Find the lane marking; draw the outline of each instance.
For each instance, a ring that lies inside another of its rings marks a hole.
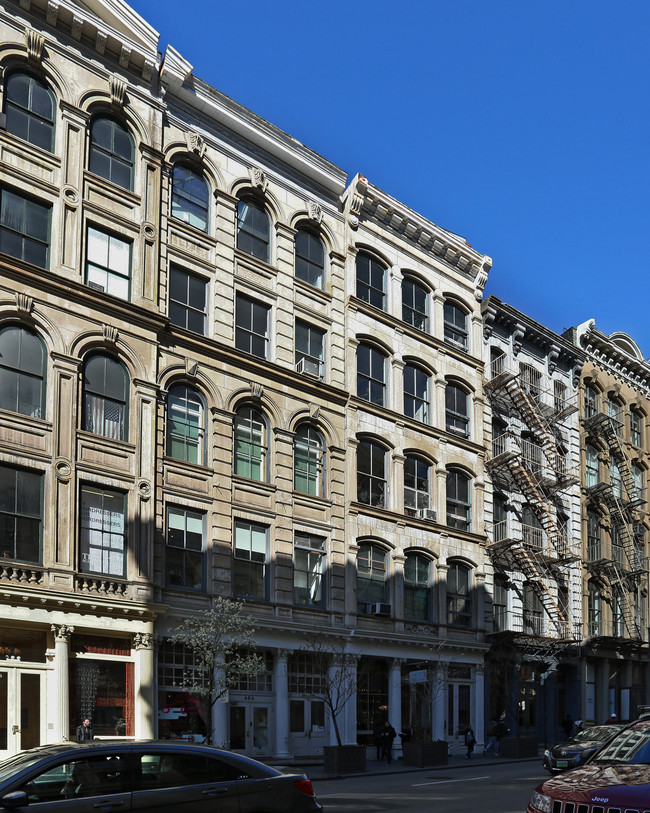
[[[490,779],[490,776],[484,776],[480,777],[476,777],[454,780],[444,780],[433,782],[414,784],[413,783],[412,787],[419,787],[442,784],[462,782],[475,781]]]

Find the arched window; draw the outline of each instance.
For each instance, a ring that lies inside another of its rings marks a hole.
[[[617,498],[621,499],[623,496],[623,478],[619,462],[612,456],[610,462],[610,485],[613,492]]]
[[[376,544],[361,544],[357,556],[357,596],[358,612],[366,614],[375,612],[377,604],[383,604],[387,601],[388,593],[387,566],[387,555],[385,550]]]
[[[260,205],[249,199],[239,200],[238,206],[237,233],[237,249],[265,262],[270,262],[270,226],[268,214]]]
[[[599,636],[603,634],[602,613],[602,602],[600,590],[595,581],[590,580],[588,584],[587,632],[588,636]]]
[[[167,454],[171,457],[189,463],[203,465],[205,452],[204,445],[204,407],[203,400],[197,392],[184,385],[176,385],[169,390],[168,397],[167,432]]]
[[[362,503],[373,506],[385,508],[387,495],[386,450],[374,441],[364,440],[359,443],[357,451],[357,500]]]
[[[404,511],[411,516],[422,516],[433,519],[425,514],[430,507],[431,482],[430,484],[431,466],[426,460],[413,456],[406,456],[404,464]]]
[[[357,297],[379,309],[385,310],[386,269],[370,255],[363,253],[358,253],[356,260],[356,293]]]
[[[367,344],[360,344],[357,349],[357,396],[371,403],[384,406],[386,398],[386,378],[385,365],[386,357],[380,350]]]
[[[209,201],[209,191],[207,183],[201,174],[185,164],[176,164],[173,169],[172,186],[172,216],[203,231],[207,231],[208,223]]]
[[[325,447],[321,434],[314,427],[303,425],[297,429],[294,441],[294,489],[312,496],[323,496],[323,482]]]
[[[444,341],[449,344],[465,351],[468,349],[468,315],[462,308],[453,302],[447,301],[444,305]]]
[[[422,331],[428,331],[428,295],[426,289],[412,278],[405,277],[402,282],[402,320],[413,327]]]
[[[451,383],[446,386],[445,394],[446,414],[446,430],[460,437],[467,438],[469,435],[469,397],[467,392],[463,388],[456,384]]]
[[[319,237],[305,228],[299,228],[295,237],[295,273],[296,277],[318,288],[323,288],[324,282],[324,273],[325,257],[323,243]]]
[[[133,138],[125,127],[115,119],[105,116],[96,116],[91,123],[89,166],[90,171],[103,178],[129,191],[133,188],[134,148]]]
[[[21,71],[14,71],[7,77],[5,85],[5,108],[7,132],[17,136],[34,145],[50,152],[53,152],[54,132],[54,98],[46,84],[31,74]]]
[[[45,374],[45,349],[40,337],[19,325],[11,325],[0,330],[0,408],[36,418],[44,418]]]
[[[621,406],[615,398],[610,395],[607,400],[607,413],[612,427],[617,436],[622,436],[623,420],[623,411]]]
[[[471,525],[471,504],[470,477],[461,471],[452,470],[447,474],[446,485],[446,509],[448,526],[464,530],[469,530]]]
[[[449,566],[447,577],[447,594],[446,598],[447,608],[447,625],[454,626],[470,627],[472,622],[471,574],[469,566],[453,561]]]
[[[601,529],[599,517],[593,510],[587,510],[587,562],[596,562],[602,558],[601,537]]]
[[[599,412],[599,404],[600,398],[599,393],[592,385],[586,384],[584,391],[584,414],[586,419],[593,417]]]
[[[242,406],[236,412],[234,428],[234,471],[236,475],[259,481],[266,481],[268,476],[268,463],[266,438],[267,430],[265,417],[260,411],[250,406]]]
[[[431,621],[431,561],[420,553],[407,553],[404,568],[404,619]]]
[[[128,398],[128,377],[126,371],[120,362],[107,355],[96,355],[89,358],[84,365],[83,376],[83,413],[82,428],[89,432],[114,439],[127,440],[128,432],[127,408]]]
[[[640,412],[635,409],[630,409],[630,439],[633,444],[639,447],[643,447],[644,445],[643,441],[644,429],[644,417]]]
[[[403,378],[404,400],[404,415],[427,424],[430,420],[430,376],[422,369],[410,364],[404,366]]]

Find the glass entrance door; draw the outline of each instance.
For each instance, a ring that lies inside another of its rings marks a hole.
[[[0,758],[5,758],[26,749],[32,748],[42,744],[41,708],[41,686],[42,672],[12,668],[10,669],[0,669]]]
[[[290,699],[290,751],[293,756],[310,756],[322,754],[322,749],[325,743],[325,714],[323,701],[317,700]]]
[[[266,756],[272,753],[272,740],[270,728],[271,712],[271,705],[253,704],[243,704],[236,706],[230,706],[229,716],[230,724],[229,738],[231,750],[236,751],[254,757]]]

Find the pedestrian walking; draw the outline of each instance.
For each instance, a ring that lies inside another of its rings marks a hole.
[[[492,750],[497,757],[498,755],[497,721],[492,720],[487,730],[487,734],[488,740],[484,750],[484,756],[487,756],[489,751]]]
[[[382,738],[384,727],[382,723],[378,721],[375,726],[373,730],[374,743],[376,748],[376,757],[378,761],[382,759],[382,750],[383,740]]]
[[[392,761],[392,750],[393,742],[396,736],[396,732],[388,720],[386,721],[382,732],[382,762],[385,757],[389,766]]]
[[[467,749],[467,758],[470,759],[476,742],[475,736],[472,728],[469,724],[465,731],[464,739],[465,745]]]
[[[497,723],[496,728],[497,745],[496,746],[496,756],[500,756],[500,743],[501,739],[509,734],[509,730],[503,721],[499,720]]]
[[[85,718],[82,723],[82,724],[77,727],[76,732],[76,738],[77,742],[81,742],[90,741],[94,739],[94,732],[91,726],[91,722],[89,718]]]

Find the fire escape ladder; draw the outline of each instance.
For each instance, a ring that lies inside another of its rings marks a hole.
[[[610,484],[603,483],[591,488],[591,492],[604,504],[609,514],[612,526],[616,528],[617,536],[623,548],[631,571],[638,571],[637,556],[633,533],[630,529],[630,518],[626,507],[619,498]]]
[[[513,457],[508,463],[508,467],[523,494],[547,535],[548,540],[561,558],[567,557],[568,553],[566,541],[549,509],[547,502],[537,488],[528,472],[517,457]]]
[[[532,553],[520,544],[514,544],[511,548],[512,555],[521,571],[524,575],[542,604],[549,618],[554,625],[560,637],[564,639],[569,638],[568,624],[562,612],[544,582],[543,577],[548,571],[543,562],[536,563]]]
[[[618,599],[618,605],[622,614],[624,623],[629,635],[631,638],[640,639],[641,635],[639,628],[635,620],[632,608],[629,601],[626,587],[619,571],[615,563],[612,564],[615,576],[611,581],[612,588],[613,592]]]
[[[606,441],[612,455],[616,459],[626,493],[630,502],[633,503],[637,502],[640,496],[637,491],[628,458],[623,448],[620,437],[617,433],[612,418],[604,413],[600,413],[589,422],[590,428],[600,431]]]

